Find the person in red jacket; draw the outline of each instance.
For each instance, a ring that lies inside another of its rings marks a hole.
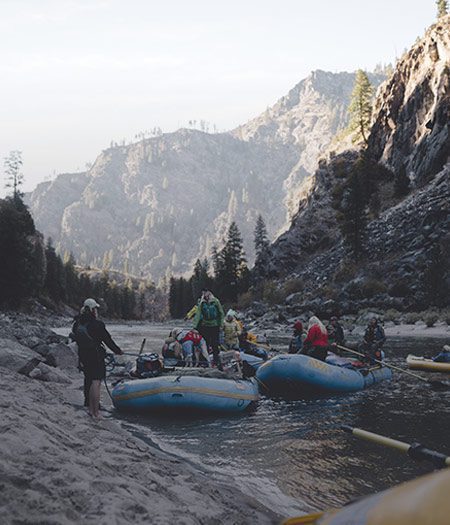
[[[316,316],[312,316],[309,320],[307,337],[303,343],[302,353],[314,358],[325,361],[327,355],[329,343],[327,330],[321,321]]]

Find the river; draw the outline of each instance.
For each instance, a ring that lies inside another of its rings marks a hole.
[[[449,392],[436,392],[426,384],[402,374],[394,372],[393,381],[379,384],[365,391],[316,400],[284,401],[262,398],[255,412],[236,417],[187,418],[178,416],[169,418],[113,413],[123,425],[143,438],[150,440],[164,450],[176,455],[181,455],[202,468],[208,469],[214,477],[233,483],[282,515],[288,515],[339,506],[362,496],[384,489],[433,470],[429,464],[416,462],[397,452],[355,438],[340,430],[341,423],[351,425],[409,442],[418,442],[450,455],[450,425]],[[113,337],[126,352],[137,352],[143,338],[147,339],[146,350],[159,350],[170,329],[168,325],[152,324],[148,325],[108,325]],[[437,353],[443,343],[442,339],[389,338],[385,346],[388,363],[405,367],[404,359],[409,352],[420,355]],[[281,333],[271,337],[275,347],[281,350],[287,343],[287,337]]]

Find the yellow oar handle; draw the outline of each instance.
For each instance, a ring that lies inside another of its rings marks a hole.
[[[400,372],[407,374],[420,380],[429,383],[431,382],[428,379],[424,378],[419,375],[404,369],[391,364],[387,364],[383,361],[374,358],[370,358],[377,363]],[[362,353],[346,347],[339,345],[335,345],[340,349],[355,354],[359,356],[366,357],[366,355]]]
[[[347,425],[342,425],[341,428],[345,431],[352,434],[357,437],[406,453],[411,457],[415,459],[422,460],[426,459],[432,461],[436,467],[441,468],[445,466],[450,466],[450,457],[447,456],[439,452],[428,449],[418,443],[410,444],[381,435],[357,428],[353,428]]]

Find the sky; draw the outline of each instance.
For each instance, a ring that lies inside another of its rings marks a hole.
[[[0,196],[5,195],[3,180],[3,158],[12,150],[22,150],[26,191],[59,173],[84,170],[112,141],[132,141],[138,133],[158,126],[165,132],[187,126],[189,120],[207,121],[221,130],[228,130],[258,115],[316,68],[334,72],[373,69],[376,64],[394,62],[435,19],[435,0],[149,0],[0,0],[0,175]]]

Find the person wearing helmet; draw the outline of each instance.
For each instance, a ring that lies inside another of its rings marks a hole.
[[[123,353],[119,346],[115,343],[106,328],[104,323],[98,319],[98,309],[100,306],[94,299],[89,298],[85,300],[81,309],[80,315],[76,316],[72,327],[71,338],[77,343],[80,367],[84,374],[84,405],[88,407],[90,415],[95,418],[99,418],[100,390],[101,381],[105,378],[106,374],[104,358],[105,358],[105,350],[103,343],[116,354],[121,355]]]
[[[302,321],[298,320],[294,323],[293,328],[294,330],[292,338],[290,342],[289,347],[288,353],[293,354],[297,353],[301,351],[303,345],[303,341],[302,337],[303,333],[303,326]]]

